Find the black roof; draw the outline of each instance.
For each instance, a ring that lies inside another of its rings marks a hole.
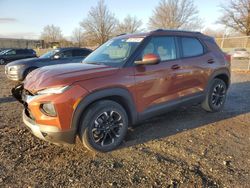
[[[156,35],[160,34],[159,35],[170,33],[181,35],[184,34],[182,35],[187,35],[191,36],[195,35],[200,37],[204,37],[207,36],[201,33],[202,32],[192,31],[181,30],[167,29],[157,29],[152,31],[141,33],[130,33],[126,34],[126,33],[118,35],[117,36],[118,38],[129,37],[143,37],[152,35]]]
[[[63,48],[58,48],[55,50],[64,50],[62,51],[67,50],[78,49],[92,51],[92,50],[87,48],[73,47],[65,47]]]
[[[202,34],[201,32],[193,31],[182,30],[174,29],[157,29],[152,31],[149,33],[162,32],[172,32],[187,33]]]

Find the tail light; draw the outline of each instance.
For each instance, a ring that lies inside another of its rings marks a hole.
[[[229,63],[231,63],[231,55],[226,53],[224,54],[225,60]]]

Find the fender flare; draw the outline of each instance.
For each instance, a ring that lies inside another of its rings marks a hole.
[[[71,125],[71,128],[77,131],[78,130],[78,126],[80,122],[82,115],[89,105],[99,100],[107,98],[112,101],[112,97],[118,97],[123,100],[118,102],[124,107],[128,114],[129,119],[131,124],[133,124],[137,121],[138,115],[135,104],[134,100],[130,93],[127,89],[121,88],[107,88],[109,89],[104,89],[92,92],[82,99],[78,105],[77,106],[73,113]]]

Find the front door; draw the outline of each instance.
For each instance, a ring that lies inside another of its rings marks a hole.
[[[178,79],[175,73],[179,68],[181,61],[178,57],[177,45],[176,38],[171,36],[163,36],[159,37],[152,37],[148,43],[142,51],[137,60],[141,60],[144,55],[149,54],[154,54],[159,56],[161,60],[159,64],[151,65],[136,65],[134,69],[135,73],[137,100],[138,111],[142,112],[146,110],[151,107],[173,100],[177,98],[176,93],[182,89],[181,86],[175,87],[174,80]]]

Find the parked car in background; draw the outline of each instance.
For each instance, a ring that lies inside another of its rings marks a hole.
[[[37,137],[55,143],[74,143],[77,135],[88,149],[101,152],[106,152],[115,149],[123,140],[126,134],[128,126],[184,105],[201,104],[206,111],[213,112],[221,111],[225,103],[227,92],[230,85],[230,59],[220,49],[212,38],[197,32],[162,30],[158,30],[147,33],[124,35],[114,38],[105,43],[84,59],[83,63],[51,66],[41,68],[30,73],[25,81],[12,90],[12,95],[24,105],[23,118],[24,122]]]
[[[34,58],[19,60],[10,63],[5,66],[5,73],[7,77],[11,80],[16,81],[20,81],[24,80],[28,73],[40,67],[53,65],[58,64],[75,63],[79,63],[88,55],[92,52],[92,50],[85,48],[59,48],[61,49],[56,49],[48,52],[38,58]]]
[[[32,49],[6,49],[8,50],[4,50],[0,52],[0,65],[2,65],[7,64],[7,63],[12,61],[21,59],[37,57],[36,52]]]
[[[5,48],[0,48],[0,53],[8,49]]]
[[[236,49],[235,49],[228,54],[230,54],[232,58],[236,59],[239,58],[237,59],[243,58],[241,59],[245,58],[249,58],[250,57],[250,53],[246,50],[248,49],[242,48],[238,48]]]

